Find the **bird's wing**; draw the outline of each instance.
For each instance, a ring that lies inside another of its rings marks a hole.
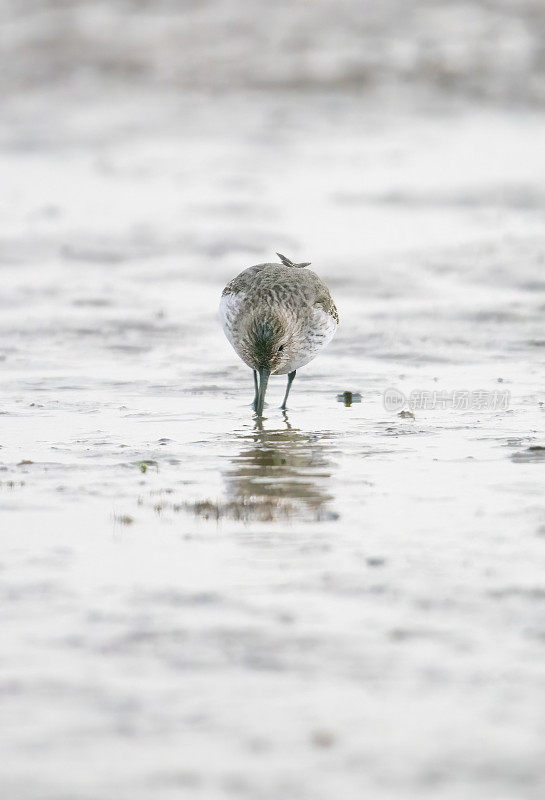
[[[322,284],[315,300],[313,308],[321,310],[333,318],[336,324],[339,324],[339,315],[335,304],[332,299],[330,294],[326,287]]]

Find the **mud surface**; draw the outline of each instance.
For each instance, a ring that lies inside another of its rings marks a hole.
[[[129,88],[85,95],[54,85],[11,96],[0,124],[0,168],[3,183],[0,314],[0,585],[2,617],[0,775],[4,796],[21,800],[130,800],[193,798],[433,800],[540,800],[544,796],[545,688],[544,319],[544,113],[487,107],[472,101],[384,105],[348,91],[192,93]],[[252,377],[224,340],[216,315],[221,289],[240,269],[271,258],[276,250],[312,264],[330,285],[343,323],[329,350],[297,375],[286,416],[279,410],[285,378],[271,379],[265,420],[258,426],[251,417]]]

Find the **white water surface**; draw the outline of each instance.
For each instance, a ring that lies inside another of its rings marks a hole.
[[[138,94],[79,100],[51,90],[13,98],[1,123],[0,480],[2,653],[0,659],[2,796],[19,800],[165,800],[180,798],[436,800],[541,800],[545,792],[545,578],[544,419],[545,332],[544,221],[545,113],[496,111],[468,103],[401,110],[348,94]],[[286,416],[279,410],[285,378],[271,379],[262,427],[251,418],[252,376],[224,340],[216,315],[221,289],[239,270],[272,258],[276,250],[311,265],[328,283],[339,308],[342,328],[326,352],[297,375]],[[509,391],[508,409],[416,409],[414,421],[384,409],[383,392],[393,386],[408,396],[414,391]],[[336,396],[346,390],[362,393],[362,402],[346,407]]]

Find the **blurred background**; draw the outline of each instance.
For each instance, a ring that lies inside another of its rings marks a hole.
[[[493,102],[505,105],[542,105],[545,100],[545,11],[540,0],[434,0],[387,0],[377,3],[348,0],[299,0],[273,3],[238,0],[120,0],[89,2],[78,0],[3,0],[3,53],[2,88],[8,95],[45,88],[61,89],[68,95],[98,94],[123,89],[230,92],[247,89],[268,90],[358,92],[367,95],[380,90],[453,96],[461,99]]]

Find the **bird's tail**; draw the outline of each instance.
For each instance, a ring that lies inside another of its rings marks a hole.
[[[277,254],[281,261],[285,266],[297,268],[303,268],[308,266],[312,263],[310,262],[294,263],[289,259],[285,256],[279,253]]]

